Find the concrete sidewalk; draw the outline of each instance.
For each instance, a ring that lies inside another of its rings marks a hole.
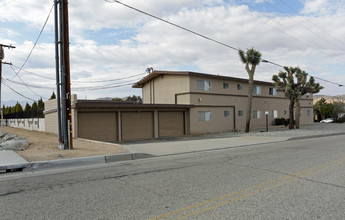
[[[240,137],[216,138],[209,139],[187,140],[170,141],[149,143],[122,145],[124,147],[130,152],[135,153],[144,153],[149,154],[155,156],[172,155],[176,154],[189,153],[212,150],[230,148],[252,145],[267,143],[287,141],[289,139],[286,137],[274,137],[252,136],[242,136]]]
[[[20,169],[24,167],[29,163],[25,159],[18,155],[15,151],[11,150],[2,150],[4,151],[0,151],[0,171],[7,170],[8,170]]]

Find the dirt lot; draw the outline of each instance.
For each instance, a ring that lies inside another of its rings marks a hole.
[[[73,150],[58,150],[58,136],[54,134],[32,131],[21,129],[8,127],[4,126],[5,127],[1,127],[0,131],[4,133],[10,133],[27,139],[29,143],[29,148],[23,151],[17,151],[18,154],[30,162],[35,161],[41,161],[61,159],[83,157],[102,155],[107,155],[124,153],[128,152],[124,148],[116,144],[99,142],[80,139],[73,139]]]

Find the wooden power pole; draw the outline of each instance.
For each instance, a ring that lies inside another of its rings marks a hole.
[[[4,52],[3,48],[5,47],[10,48],[15,48],[14,46],[10,45],[6,45],[0,44],[0,113],[1,121],[0,126],[2,126],[2,118],[3,112],[2,114],[1,98],[2,92],[1,94],[2,75],[2,66],[3,62],[2,61],[4,58]],[[11,64],[9,63],[5,63],[4,61],[4,64]]]
[[[59,17],[59,21],[60,22],[55,22],[55,31],[57,36],[58,32],[60,35],[60,39],[58,43],[56,39],[55,45],[60,44],[60,51],[58,51],[58,46],[55,47],[57,48],[56,55],[56,65],[57,71],[61,70],[61,76],[57,75],[57,90],[58,96],[57,101],[57,105],[60,106],[60,96],[61,98],[61,112],[58,107],[58,117],[61,119],[59,126],[59,131],[61,134],[61,136],[59,132],[59,142],[62,141],[65,150],[73,149],[72,128],[71,105],[71,98],[70,75],[70,68],[69,45],[69,33],[68,10],[68,0],[61,0],[59,1],[55,0],[54,3],[56,8],[55,13],[60,12],[58,17],[56,13],[55,18]],[[59,3],[59,10],[57,10],[57,6]],[[61,83],[59,82],[61,77]]]

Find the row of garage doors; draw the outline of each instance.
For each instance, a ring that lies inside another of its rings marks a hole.
[[[111,142],[132,140],[149,139],[155,137],[155,130],[158,130],[158,137],[181,136],[185,135],[185,119],[183,111],[170,112],[166,111],[158,111],[156,119],[158,123],[155,123],[155,113],[152,111],[142,112],[78,112],[78,137],[87,139]],[[154,128],[156,124],[159,128]]]

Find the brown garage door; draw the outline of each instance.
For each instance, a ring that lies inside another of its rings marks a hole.
[[[184,131],[184,113],[182,112],[159,112],[159,136],[161,137],[174,136],[183,136],[185,132]]]
[[[78,112],[78,137],[83,138],[94,140],[111,142],[118,141],[117,134],[117,112]]]
[[[153,138],[154,133],[153,126],[153,112],[123,112],[121,113],[122,117],[122,140],[127,140],[142,139]]]

